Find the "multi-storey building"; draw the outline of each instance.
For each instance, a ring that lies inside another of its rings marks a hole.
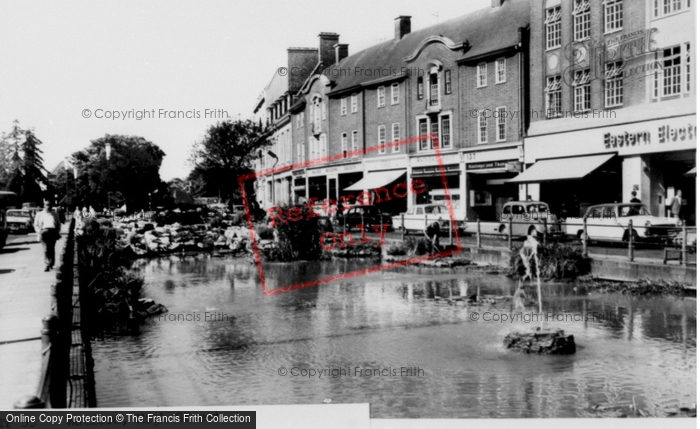
[[[633,190],[654,215],[667,215],[669,199],[678,189],[684,192],[686,219],[693,223],[695,219],[696,105],[694,73],[695,5],[691,0],[536,0],[531,3],[530,79],[532,119],[525,145],[525,159],[528,169],[514,180],[520,184],[521,196],[547,201],[554,211],[565,210],[570,215],[579,215],[591,204],[630,200]]]
[[[316,66],[298,91],[291,109],[292,140],[290,144],[293,160],[294,195],[298,200],[312,198],[354,201],[360,192],[386,188],[387,193],[374,192],[372,202],[381,204],[384,210],[397,213],[415,204],[445,201],[448,192],[461,219],[470,214],[485,218],[497,216],[501,204],[519,194],[517,186],[507,182],[519,173],[526,122],[520,113],[527,105],[527,41],[530,7],[527,0],[493,0],[492,7],[413,32],[408,15],[395,19],[394,38],[350,56],[347,45],[337,44],[337,35],[321,33],[321,52],[333,42],[333,64]],[[420,179],[426,186],[425,192],[411,193],[410,182]]]

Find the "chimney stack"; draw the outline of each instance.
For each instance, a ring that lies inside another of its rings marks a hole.
[[[405,36],[411,32],[411,16],[400,16],[395,19],[395,40],[401,40]]]
[[[334,62],[336,55],[334,50],[334,46],[338,43],[339,39],[339,35],[335,33],[323,32],[319,34],[320,43],[319,48],[319,60],[323,65],[323,67],[328,67],[335,63]]]
[[[335,63],[337,64],[348,56],[348,44],[337,44],[334,46],[335,50]]]

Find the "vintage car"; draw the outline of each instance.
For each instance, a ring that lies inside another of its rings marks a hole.
[[[440,227],[445,229],[449,227],[450,214],[447,206],[440,204],[420,204],[409,208],[403,215],[403,226],[407,232],[412,231],[417,231],[422,232],[426,231],[427,226],[437,221],[440,225]],[[392,224],[394,229],[401,230],[402,226],[402,215],[397,215],[392,217]]]
[[[359,225],[363,225],[364,230],[369,231],[374,231],[373,226],[379,227],[383,224],[388,224],[387,231],[393,230],[391,214],[386,213],[382,213],[378,207],[373,205],[357,205],[347,210],[335,218],[335,224],[349,231]]]
[[[610,241],[629,241],[629,222],[632,221],[632,233],[634,241],[669,241],[679,230],[680,226],[677,219],[653,216],[644,204],[638,203],[613,203],[590,206],[585,214],[587,235],[588,239]],[[566,224],[566,234],[582,239],[584,233],[583,226],[583,219],[575,218],[568,218]]]
[[[30,210],[20,209],[7,209],[6,216],[7,227],[9,231],[14,232],[28,233],[33,231],[34,214]]]
[[[555,215],[550,213],[547,203],[539,201],[510,201],[503,206],[500,223],[497,230],[501,234],[508,234],[508,229],[512,220],[512,235],[521,237],[531,235],[535,230],[540,237],[546,232],[548,236],[563,235],[560,224]]]

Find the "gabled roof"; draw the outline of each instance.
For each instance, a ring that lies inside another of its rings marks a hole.
[[[393,39],[379,44],[347,57],[339,63],[330,67],[324,73],[336,82],[331,95],[341,93],[382,79],[400,76],[403,68],[415,66],[412,62],[413,57],[426,43],[443,43],[455,51],[464,53],[459,60],[468,59],[488,52],[501,50],[519,44],[519,28],[529,25],[530,19],[530,0],[506,0],[500,8],[486,8],[408,34],[399,41]],[[362,73],[354,73],[358,69]]]

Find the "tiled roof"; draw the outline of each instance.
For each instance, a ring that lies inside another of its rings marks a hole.
[[[386,77],[391,77],[393,73],[400,74],[402,68],[415,66],[411,63],[407,63],[404,59],[414,53],[429,36],[440,36],[450,40],[457,45],[468,41],[468,46],[461,59],[466,59],[516,45],[519,41],[518,28],[528,25],[530,20],[530,0],[506,0],[501,8],[494,9],[490,7],[422,29],[410,33],[398,41],[393,39],[379,44],[347,57],[324,72],[336,84],[331,94],[341,92]],[[354,73],[360,69],[363,73]],[[382,76],[383,72],[390,76]]]

